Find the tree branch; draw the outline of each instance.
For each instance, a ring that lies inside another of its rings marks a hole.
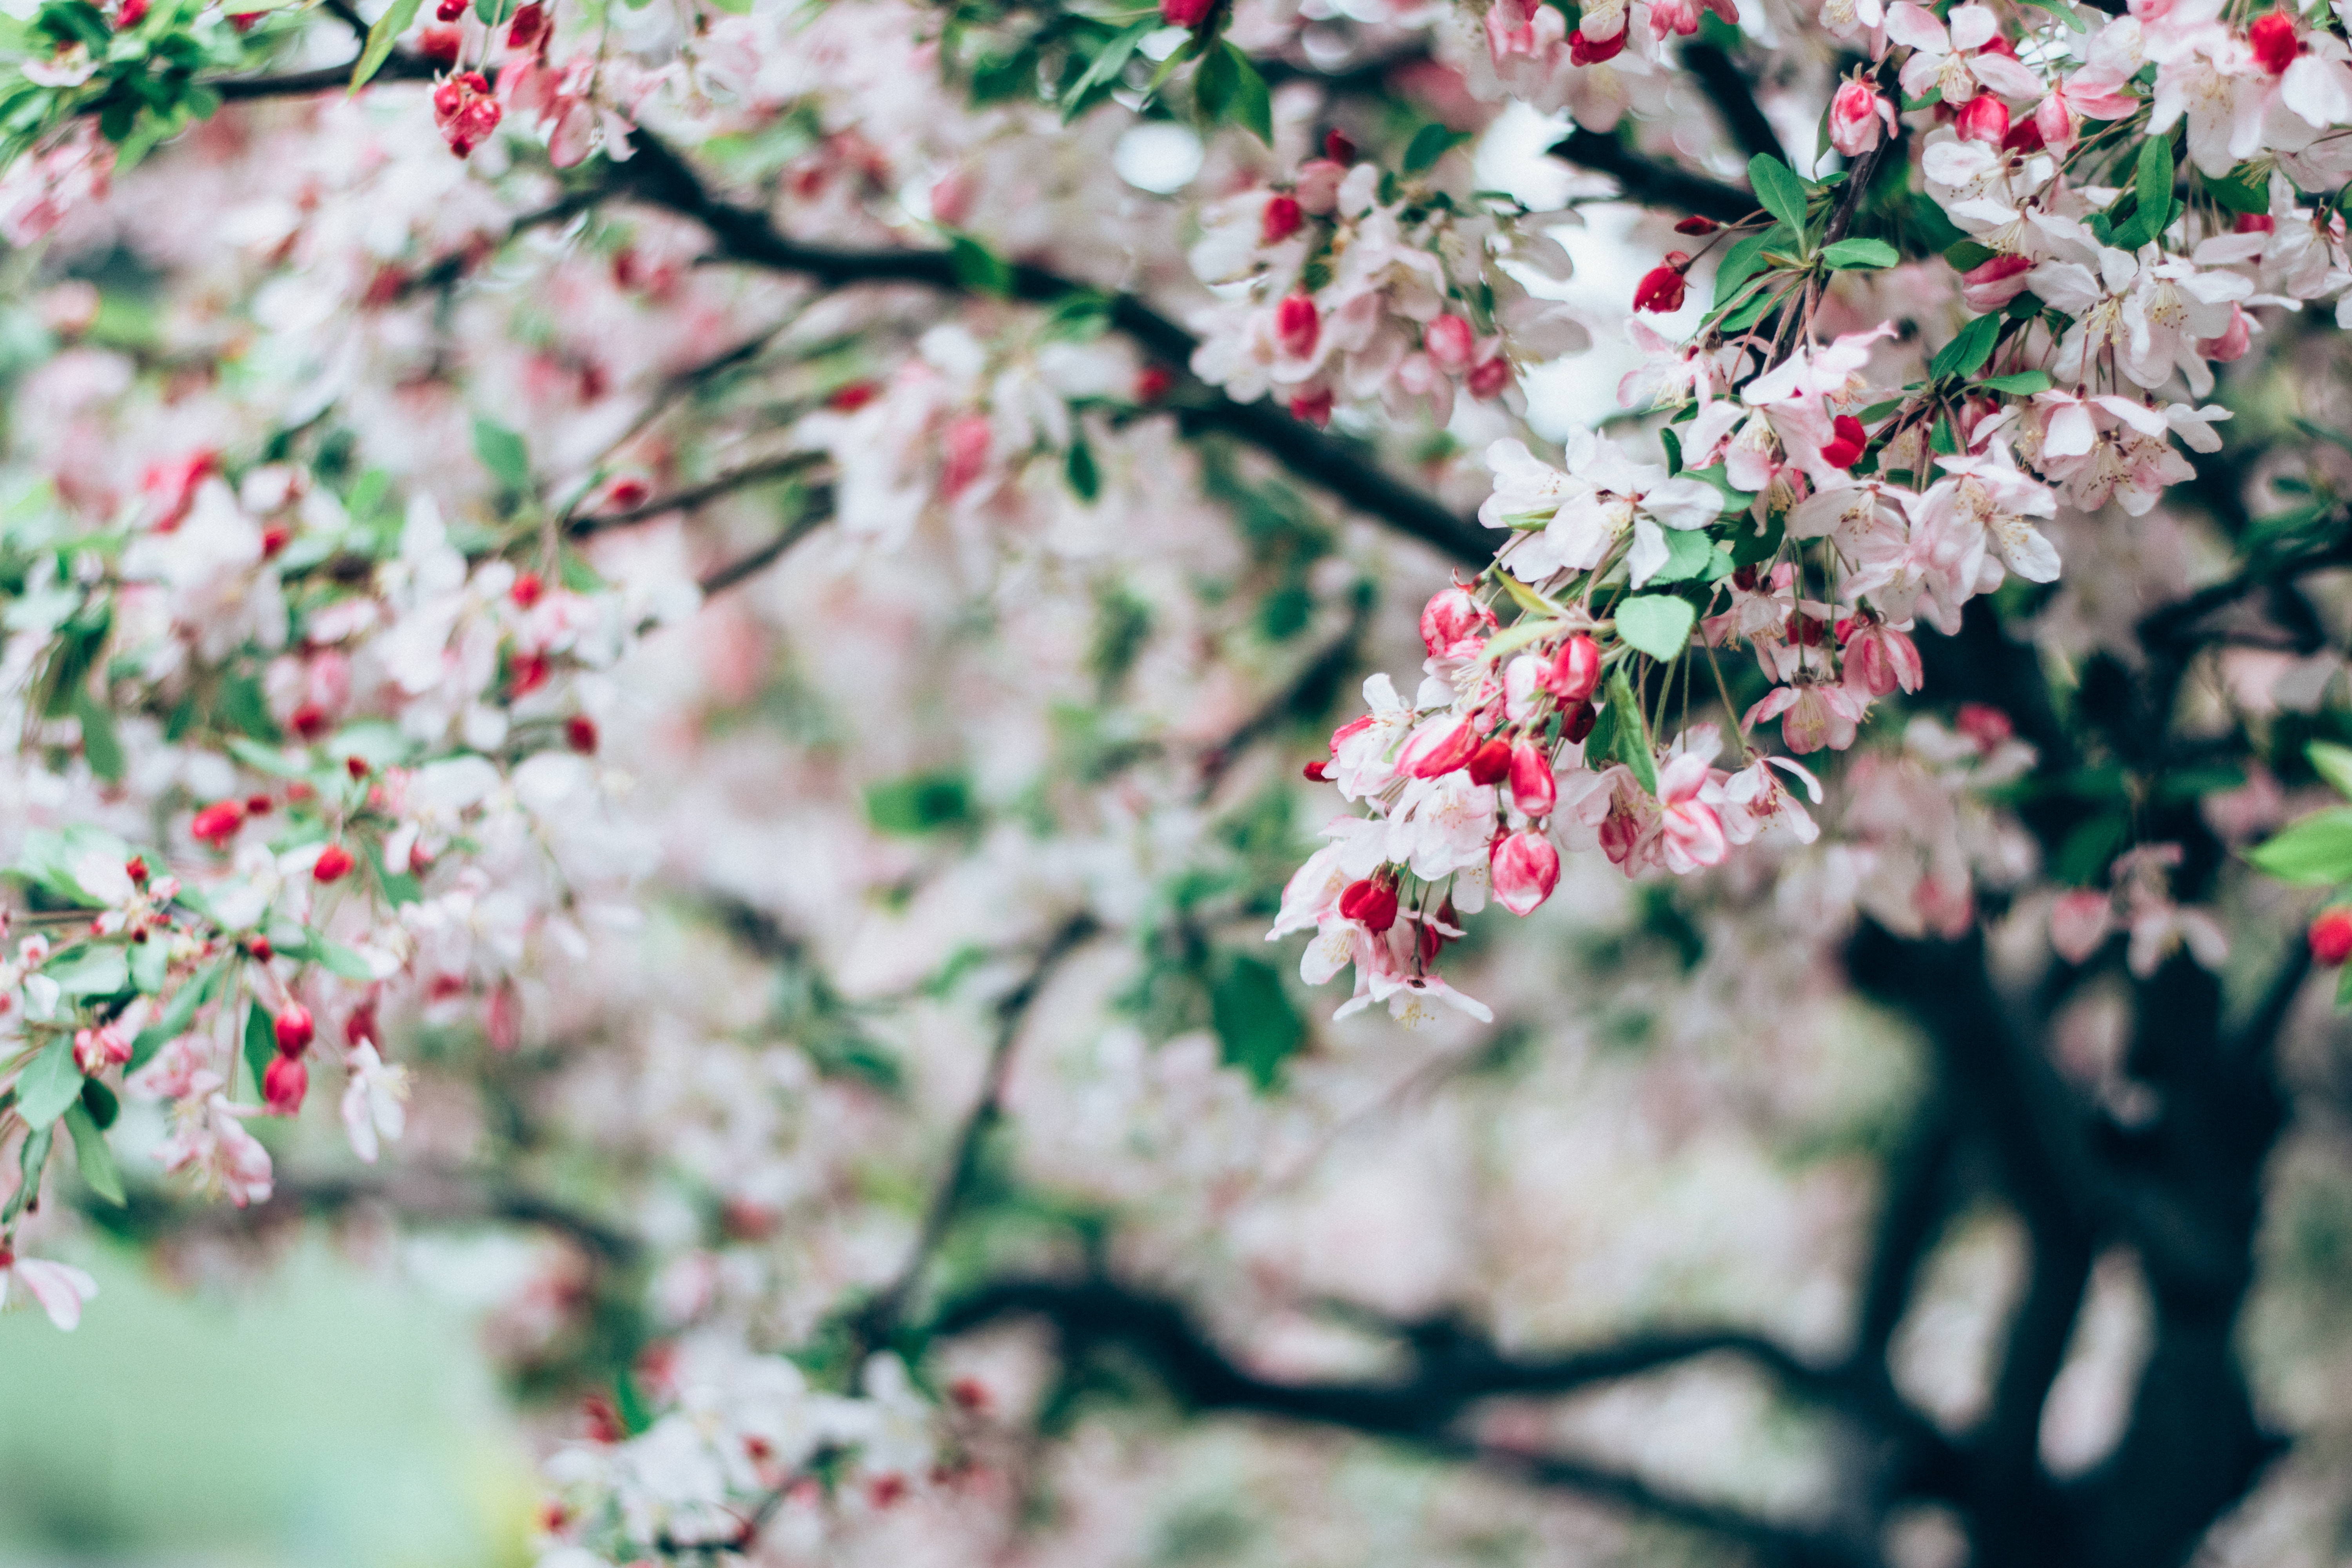
[[[821,452],[796,452],[753,463],[677,492],[611,512],[576,517],[566,527],[572,537],[587,537],[673,512],[691,511],[742,489],[802,473],[828,459]]]
[[[726,255],[743,263],[807,277],[830,287],[897,282],[959,292],[971,289],[947,251],[899,248],[848,250],[805,244],[782,236],[764,214],[715,197],[683,158],[642,129],[632,135],[635,156],[611,170],[614,188],[701,224]],[[1482,565],[1494,555],[1494,538],[1474,521],[1459,517],[1424,493],[1381,470],[1370,452],[1314,428],[1264,403],[1242,405],[1210,388],[1202,388],[1198,405],[1182,412],[1188,426],[1222,431],[1256,448],[1349,504],[1461,561]],[[1036,266],[1013,262],[1008,266],[1011,297],[1045,305],[1086,296],[1104,297],[1111,323],[1160,359],[1187,365],[1198,342],[1190,332],[1132,295],[1101,291]]]
[[[1683,62],[1696,77],[1723,118],[1734,143],[1748,157],[1763,155],[1785,162],[1789,159],[1770,121],[1760,110],[1745,73],[1727,53],[1710,43],[1686,43],[1680,55]]]
[[[1635,153],[1614,137],[1578,129],[1550,149],[1551,154],[1616,179],[1626,200],[1652,206],[1699,215],[1727,224],[1741,222],[1760,211],[1757,200],[1747,191],[1689,173]]]

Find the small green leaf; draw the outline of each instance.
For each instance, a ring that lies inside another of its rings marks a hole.
[[[1622,665],[1612,675],[1606,686],[1608,703],[1603,714],[1613,717],[1604,753],[1625,764],[1644,790],[1654,795],[1657,786],[1655,762],[1651,751],[1645,720]],[[1589,736],[1586,753],[1590,758],[1594,749]]]
[[[1990,358],[1996,345],[2001,318],[1988,315],[1975,318],[1935,355],[1930,366],[1930,374],[1937,378],[1972,375]]]
[[[77,1167],[83,1181],[95,1194],[116,1206],[123,1206],[127,1201],[119,1169],[102,1133],[85,1106],[78,1101],[64,1111],[64,1121],[73,1139]]]
[[[1135,23],[1111,37],[1091,61],[1087,71],[1068,89],[1063,102],[1062,120],[1066,125],[1110,92],[1142,38],[1163,25],[1155,14]]]
[[[2352,799],[2352,748],[2323,741],[2315,741],[2306,747],[2306,756],[2322,779],[2341,795]]]
[[[1404,154],[1402,168],[1407,174],[1418,174],[1433,166],[1445,153],[1470,138],[1442,124],[1433,122],[1424,126],[1414,135]]]
[[[1992,248],[1974,240],[1962,240],[1948,247],[1943,253],[1944,258],[1956,270],[1963,272],[1971,270],[1999,254]]]
[[[1081,438],[1073,442],[1066,458],[1066,476],[1073,492],[1090,506],[1098,499],[1100,492],[1100,476],[1088,443]]]
[[[132,1043],[132,1054],[129,1068],[133,1070],[146,1062],[163,1046],[186,1033],[196,1011],[226,974],[230,961],[224,960],[181,985],[156,1023],[141,1031]]]
[[[1871,238],[1850,238],[1836,242],[1823,249],[1822,258],[1834,269],[1875,268],[1891,268],[1900,263],[1900,254],[1890,245],[1881,240]]]
[[[1666,530],[1667,561],[1650,579],[1653,583],[1669,584],[1706,576],[1717,552],[1714,543],[1704,530]]]
[[[508,492],[517,495],[529,493],[530,474],[528,451],[521,436],[492,420],[477,416],[472,428],[474,450],[485,468]]]
[[[1230,118],[1270,148],[1272,138],[1270,89],[1253,60],[1229,42],[1224,47],[1233,58],[1234,89],[1230,109]]]
[[[355,93],[378,73],[390,56],[399,37],[414,21],[421,5],[421,0],[394,0],[370,28],[364,46],[353,69],[350,90]]]
[[[1209,47],[1192,80],[1196,106],[1206,128],[1213,128],[1227,121],[1239,87],[1234,52],[1224,47]]]
[[[57,983],[67,996],[112,995],[124,990],[131,984],[127,954],[121,945],[93,945],[51,960],[42,967],[41,973]]]
[[[46,1047],[20,1075],[16,1084],[16,1110],[28,1125],[37,1129],[46,1128],[78,1101],[84,1078],[74,1059],[70,1037],[61,1036]]]
[[[345,979],[373,982],[377,977],[376,973],[362,955],[355,950],[320,936],[312,936],[309,942],[312,959],[330,973]]]
[[[1010,298],[1014,285],[1012,266],[975,237],[959,233],[950,237],[950,265],[960,283],[974,291],[1000,298]]]
[[[2017,395],[2029,395],[2049,390],[2053,384],[2048,374],[2042,370],[2030,370],[1999,376],[1987,378],[1979,384],[1985,389]]]
[[[2352,806],[2330,808],[2294,823],[2262,845],[2246,852],[2246,858],[2263,872],[2285,881],[2305,885],[2327,885],[2352,879]]]
[[[125,760],[111,711],[101,702],[85,691],[78,693],[75,710],[80,723],[83,754],[94,775],[108,782],[120,782],[123,775]]]
[[[250,1073],[257,1096],[261,1094],[268,1068],[277,1055],[275,1020],[257,1001],[248,1005],[243,1037],[243,1056]]]
[[[2269,180],[2267,175],[2253,174],[2243,165],[2221,179],[2200,175],[2204,188],[2218,204],[2235,213],[2261,215],[2269,211]]]
[[[54,1128],[51,1123],[36,1128],[22,1144],[19,1156],[20,1182],[5,1206],[0,1206],[0,1225],[14,1220],[37,1193],[53,1143]]]
[[[1805,183],[1780,160],[1760,153],[1750,160],[1748,170],[1750,184],[1762,205],[1798,237],[1804,234],[1807,222],[1808,191]]]
[[[1710,309],[1719,310],[1734,300],[1742,286],[1765,268],[1764,252],[1783,231],[1776,229],[1763,235],[1752,236],[1736,242],[1725,254],[1717,267]]]
[[[913,837],[970,823],[977,817],[968,781],[959,773],[927,773],[869,785],[865,793],[867,819],[879,832]]]
[[[1212,1021],[1220,1041],[1222,1061],[1244,1072],[1260,1092],[1269,1091],[1278,1083],[1284,1066],[1307,1040],[1307,1030],[1284,989],[1279,972],[1265,961],[1250,956],[1230,958],[1211,991]]]
[[[1691,605],[1679,597],[1644,595],[1621,601],[1614,614],[1619,637],[1630,646],[1662,662],[1669,662],[1685,651],[1696,614]]]

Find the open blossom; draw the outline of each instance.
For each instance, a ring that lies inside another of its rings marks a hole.
[[[97,1295],[97,1283],[87,1271],[67,1264],[15,1254],[5,1243],[0,1243],[0,1308],[6,1307],[12,1289],[20,1291],[46,1312],[56,1329],[70,1331],[78,1326],[84,1303]]]

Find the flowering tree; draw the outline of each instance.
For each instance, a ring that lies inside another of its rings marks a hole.
[[[2352,916],[2296,889],[2352,882],[2345,640],[2352,398],[2321,305],[2351,311],[2352,53],[2341,13],[2221,5],[1642,0],[1477,5],[525,3],[26,0],[1,41],[7,489],[1,521],[10,926],[0,983],[0,1287],[67,1327],[103,1305],[70,1257],[107,1231],[181,1258],[246,1258],[306,1218],[467,1235],[492,1347],[546,1425],[545,1563],[974,1561],[1659,1560],[1696,1549],[1801,1564],[2324,1562],[2346,1510],[2344,1062],[2312,967],[2352,955]],[[1327,1026],[1312,986],[1353,980]]]

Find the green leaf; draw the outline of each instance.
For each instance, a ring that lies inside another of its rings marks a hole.
[[[2269,180],[2267,175],[2252,174],[2246,166],[2242,165],[2221,179],[2200,175],[2205,190],[2218,204],[2233,212],[2258,215],[2266,214],[2269,209]]]
[[[1613,716],[1604,753],[1625,764],[1644,790],[1654,795],[1657,786],[1655,762],[1651,751],[1644,717],[1622,665],[1611,676],[1606,687],[1608,701],[1605,714]],[[1588,737],[1587,753],[1589,758],[1594,750]]]
[[[123,1206],[127,1200],[119,1169],[102,1133],[87,1109],[79,1100],[65,1110],[64,1121],[73,1139],[77,1167],[83,1181],[94,1194],[115,1206]]]
[[[130,985],[128,956],[121,945],[89,946],[44,964],[40,973],[56,982],[68,996],[113,995]]]
[[[1822,258],[1834,269],[1875,268],[1895,267],[1901,260],[1900,255],[1892,246],[1881,240],[1871,238],[1850,238],[1836,242],[1823,249]]]
[[[22,1178],[16,1191],[0,1212],[0,1224],[15,1219],[37,1192],[53,1142],[54,1130],[53,1125],[44,1124],[34,1131],[25,1141],[20,1150],[19,1165]]]
[[[1651,578],[1651,582],[1664,584],[1680,582],[1706,575],[1716,552],[1713,542],[1704,529],[1665,531],[1668,560]]]
[[[1644,595],[1625,599],[1615,609],[1615,623],[1619,637],[1630,646],[1662,662],[1670,662],[1685,651],[1696,612],[1690,604],[1677,596]]]
[[[492,420],[478,416],[472,424],[473,447],[485,469],[509,492],[518,495],[529,493],[530,474],[528,451],[521,436]]]
[[[1073,442],[1066,459],[1066,476],[1074,493],[1089,505],[1098,499],[1100,492],[1100,476],[1088,443],[1081,438]]]
[[[1433,166],[1445,153],[1471,138],[1441,124],[1433,122],[1424,126],[1415,134],[1408,147],[1402,162],[1403,171],[1409,174],[1417,174]]]
[[[1212,1017],[1224,1064],[1245,1072],[1261,1093],[1274,1089],[1286,1062],[1306,1043],[1308,1032],[1284,989],[1279,972],[1265,961],[1249,956],[1231,957],[1211,991]]]
[[[372,982],[377,978],[375,972],[362,954],[355,950],[320,936],[312,935],[308,942],[312,959],[330,973],[346,979]]]
[[[950,266],[959,282],[971,290],[999,298],[1011,298],[1014,287],[1012,266],[975,237],[959,233],[950,237]]]
[[[1765,268],[1764,254],[1782,231],[1777,228],[1761,235],[1752,236],[1736,242],[1725,254],[1717,267],[1710,309],[1719,310],[1735,299],[1742,286]]]
[[[1163,25],[1155,15],[1137,22],[1111,37],[1091,61],[1087,71],[1068,89],[1062,109],[1062,121],[1066,125],[1110,92],[1142,38]]]
[[[1767,154],[1759,154],[1750,159],[1748,171],[1749,182],[1762,205],[1797,236],[1802,237],[1807,224],[1808,187],[1785,163]]]
[[[2149,136],[2143,142],[2136,164],[2133,187],[2140,204],[2133,226],[2143,230],[2142,245],[2157,238],[2170,219],[2176,172],[2170,132]]]
[[[277,1055],[275,1020],[257,1001],[248,1005],[243,1034],[243,1057],[250,1072],[257,1097],[261,1093],[268,1067]]]
[[[109,782],[121,782],[126,763],[110,710],[86,691],[77,692],[76,713],[80,722],[83,754],[94,775]]]
[[[2263,871],[2280,879],[2302,885],[2327,885],[2352,879],[2352,806],[2330,808],[2294,823],[2262,845],[2246,852],[2246,858]]]
[[[960,773],[934,772],[869,785],[866,792],[866,815],[871,825],[880,832],[906,836],[916,836],[971,823],[977,818],[967,779]]]
[[[2042,370],[2030,370],[1999,376],[1987,378],[1979,384],[1984,389],[2018,395],[2029,395],[2049,390],[2053,384],[2048,374]]]
[[[2306,747],[2306,757],[2319,775],[2340,795],[2352,798],[2352,748],[2323,741],[2314,741]]]
[[[46,1047],[21,1074],[16,1084],[16,1111],[34,1129],[47,1128],[78,1100],[84,1078],[74,1059],[70,1037],[61,1036]]]
[[[1935,355],[1930,366],[1930,374],[1937,378],[1972,375],[1989,360],[1995,348],[2001,318],[1988,315],[1975,318]]]
[[[83,858],[94,856],[121,864],[130,859],[131,852],[126,843],[105,831],[78,824],[60,830],[34,829],[25,835],[17,862],[9,873],[41,887],[47,892],[70,904],[93,905],[100,900],[78,882],[74,868]]]
[[[230,960],[224,960],[181,985],[156,1023],[141,1031],[132,1043],[132,1054],[129,1068],[133,1070],[142,1066],[164,1045],[186,1033],[196,1011],[226,974]]]
[[[91,1117],[94,1124],[102,1131],[111,1127],[120,1115],[120,1101],[112,1090],[101,1080],[88,1078],[83,1083],[79,1097],[81,1104]]]
[[[217,713],[222,722],[257,739],[274,742],[279,738],[280,731],[269,713],[265,694],[259,681],[251,675],[240,672],[224,677],[219,685]]]
[[[399,37],[414,21],[421,5],[421,0],[394,0],[371,26],[364,46],[353,69],[350,89],[354,93],[366,84],[382,68],[390,56]]]
[[[1224,47],[1233,59],[1234,90],[1230,107],[1230,118],[1270,148],[1272,138],[1270,89],[1253,60],[1229,42]]]
[[[1965,272],[1972,269],[1999,254],[1996,250],[1973,240],[1962,240],[1948,247],[1943,253],[1944,258],[1955,270]]]
[[[1754,501],[1756,494],[1738,489],[1728,479],[1727,467],[1721,462],[1704,468],[1689,470],[1684,477],[1704,481],[1717,489],[1723,498],[1723,516],[1736,516],[1748,510]]]
[[[127,951],[131,980],[142,994],[152,996],[161,994],[168,977],[170,955],[163,942],[155,940],[132,943]]]
[[[1206,128],[1213,128],[1227,120],[1239,89],[1234,51],[1221,46],[1207,50],[1192,81],[1196,106]]]

